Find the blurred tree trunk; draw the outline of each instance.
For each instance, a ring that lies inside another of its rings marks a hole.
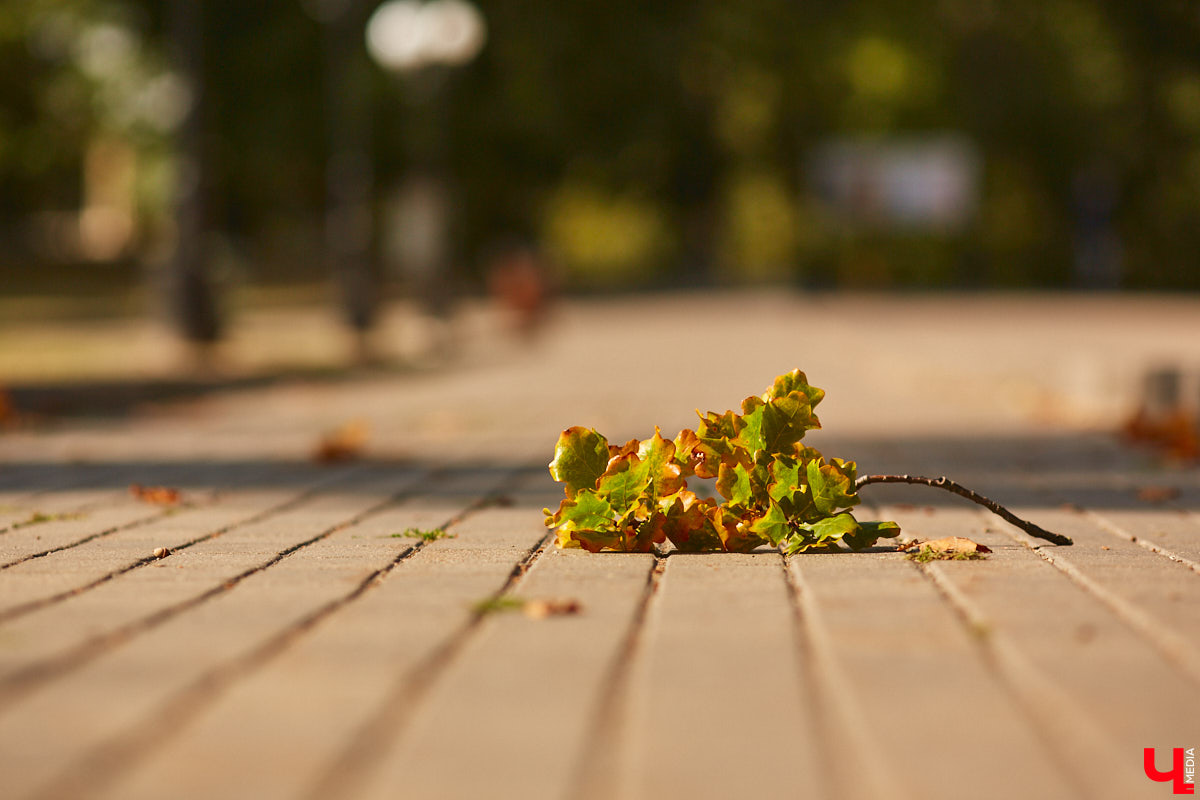
[[[177,239],[167,278],[167,289],[172,316],[182,335],[201,350],[205,350],[220,337],[220,325],[206,251],[207,229],[205,194],[207,175],[204,142],[205,95],[203,73],[204,59],[203,0],[171,0],[169,25],[174,46],[177,67],[190,89],[191,105],[178,134],[179,173],[175,201]]]
[[[370,150],[367,64],[362,40],[369,4],[358,0],[329,4],[324,26],[325,56],[325,112],[328,140],[328,158],[326,170],[326,213],[325,230],[326,256],[339,287],[346,320],[360,337],[360,357],[368,357],[364,336],[375,321],[377,305],[371,258],[373,224],[372,201],[373,171]]]

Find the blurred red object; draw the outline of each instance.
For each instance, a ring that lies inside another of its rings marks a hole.
[[[1200,459],[1200,431],[1191,415],[1178,411],[1162,416],[1151,415],[1142,407],[1127,420],[1122,429],[1123,435],[1130,441],[1149,444],[1159,449],[1172,459],[1189,461]]]
[[[515,331],[524,336],[532,336],[544,323],[553,294],[551,278],[543,258],[534,247],[521,243],[508,243],[498,247],[487,263],[487,279],[489,294],[511,316],[511,323]]]
[[[1157,448],[1170,458],[1183,461],[1200,460],[1200,428],[1196,409],[1189,407],[1185,400],[1183,372],[1174,367],[1161,367],[1148,371],[1144,377],[1141,401],[1138,408],[1122,427],[1122,433],[1128,441],[1148,444]]]
[[[312,458],[315,462],[325,464],[339,463],[354,460],[360,457],[368,439],[369,430],[365,420],[352,420],[335,429],[324,434],[312,454]]]

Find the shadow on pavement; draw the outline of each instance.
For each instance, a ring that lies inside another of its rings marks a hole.
[[[951,478],[1003,504],[1017,504],[1027,507],[1056,507],[1073,503],[1093,508],[1200,509],[1200,469],[1156,462],[1152,455],[1103,434],[1062,434],[1036,437],[981,436],[977,437],[916,436],[887,438],[812,438],[825,455],[856,460],[861,474],[911,474]],[[320,482],[343,493],[395,475],[399,479],[414,472],[430,473],[420,484],[421,493],[433,496],[462,491],[476,475],[480,483],[492,483],[511,472],[528,491],[541,491],[540,474],[547,494],[558,492],[545,467],[552,454],[548,447],[543,462],[490,459],[449,463],[426,459],[385,459],[368,457],[327,465],[301,460],[195,458],[64,462],[23,459],[0,463],[0,489],[11,491],[42,491],[72,488],[124,488],[130,484],[173,485],[192,490],[298,487]],[[871,485],[861,490],[864,503],[941,507],[971,507],[967,500],[924,486]]]

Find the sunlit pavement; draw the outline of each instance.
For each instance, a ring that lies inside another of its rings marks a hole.
[[[1022,797],[1160,797],[1170,789],[1143,776],[1142,747],[1192,747],[1200,728],[1182,709],[1200,681],[1200,482],[1191,466],[1169,463],[1112,435],[1137,402],[1146,369],[1174,365],[1197,400],[1200,299],[1056,295],[828,295],[762,291],[575,300],[560,304],[532,342],[508,334],[500,314],[473,303],[457,319],[453,357],[429,350],[430,334],[411,313],[391,315],[376,341],[393,366],[325,375],[350,351],[331,314],[304,308],[247,314],[203,392],[92,414],[76,399],[69,414],[18,410],[0,440],[0,772],[10,797],[213,797]],[[978,509],[918,487],[863,490],[874,514],[901,522],[907,537],[967,536],[994,549],[988,560],[917,565],[889,547],[862,554],[669,556],[594,554],[546,549],[541,509],[562,495],[544,470],[560,428],[593,425],[615,441],[693,425],[694,409],[730,409],[794,366],[827,391],[813,445],[871,471],[946,474],[1075,539],[1074,547],[1044,546]],[[176,346],[143,320],[4,327],[3,382],[14,387],[93,380],[179,377]],[[482,600],[507,597],[576,600],[580,613],[545,618],[473,611]],[[313,463],[323,435],[353,421],[366,436],[347,462]],[[153,506],[128,493],[129,483],[179,488],[183,506]],[[441,527],[454,536],[427,541],[404,533]],[[32,352],[61,354],[39,375]]]

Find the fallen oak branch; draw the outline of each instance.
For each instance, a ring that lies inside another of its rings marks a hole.
[[[902,529],[895,521],[859,521],[850,510],[860,503],[857,488],[874,483],[907,483],[942,488],[984,506],[1032,536],[1066,546],[1073,541],[1018,518],[1002,506],[950,480],[903,475],[871,475],[858,478],[856,462],[827,457],[801,441],[807,431],[822,427],[813,410],[826,393],[808,383],[805,373],[796,369],[777,377],[762,395],[744,398],[739,411],[699,413],[699,426],[681,431],[673,440],[664,439],[656,426],[653,437],[615,446],[596,430],[577,426],[561,431],[549,468],[552,478],[566,486],[558,510],[544,509],[547,527],[556,528],[556,543],[559,548],[578,547],[590,551],[653,552],[667,540],[679,552],[752,552],[766,544],[788,554],[835,551],[844,547],[860,553],[882,539],[898,537]],[[699,496],[686,485],[689,477],[715,480],[716,496]]]
[[[1020,518],[1001,505],[945,477],[934,478],[906,475],[865,475],[855,480],[855,491],[870,484],[899,483],[928,486],[941,489],[965,498],[985,507],[997,515],[1034,537],[1046,540],[1059,545],[1073,545],[1073,540],[1066,536],[1048,531],[1033,523]]]

